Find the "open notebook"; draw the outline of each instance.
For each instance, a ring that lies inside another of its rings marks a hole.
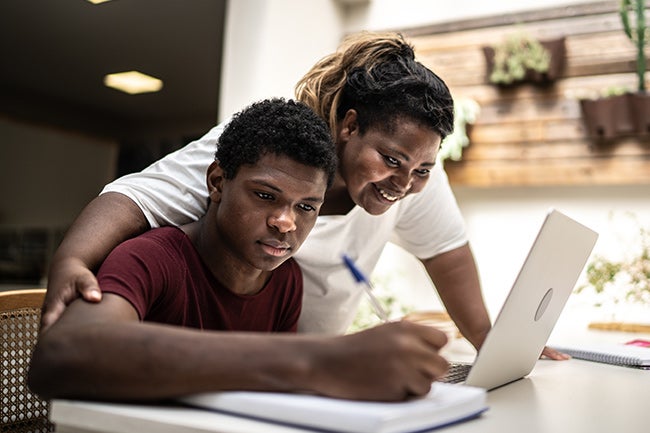
[[[485,390],[467,386],[435,383],[427,396],[402,402],[376,402],[347,400],[311,395],[284,393],[233,391],[201,394],[185,397],[180,401],[193,406],[288,425],[325,431],[348,433],[406,433],[427,430],[467,420],[478,416],[487,409]]]
[[[547,214],[506,300],[473,364],[453,364],[449,374],[441,380],[453,383],[462,383],[490,390],[519,379],[531,372],[545,345],[589,257],[598,237],[597,233],[555,209],[551,209]]]

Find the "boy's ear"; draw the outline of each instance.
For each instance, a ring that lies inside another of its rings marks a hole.
[[[207,173],[207,186],[210,200],[214,202],[219,202],[221,197],[223,186],[225,179],[223,170],[220,166],[218,161],[214,161],[209,167]]]

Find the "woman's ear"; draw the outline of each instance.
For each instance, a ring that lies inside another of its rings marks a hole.
[[[357,118],[358,115],[355,109],[349,109],[342,120],[339,124],[339,129],[338,133],[337,142],[340,141],[345,142],[349,140],[351,135],[358,133],[358,127],[359,129]]]
[[[207,171],[207,186],[210,200],[214,202],[220,202],[223,186],[225,179],[223,170],[220,166],[218,160],[215,160],[209,167]]]

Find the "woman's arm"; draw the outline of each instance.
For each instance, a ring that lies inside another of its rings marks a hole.
[[[422,261],[426,270],[435,286],[450,316],[461,332],[476,349],[480,348],[491,327],[489,316],[483,299],[477,270],[474,258],[469,245],[465,245]]]
[[[475,261],[469,245],[466,245],[423,261],[424,265],[451,317],[461,332],[472,344],[477,350],[481,347],[491,327],[490,321],[482,295]],[[571,357],[548,347],[543,349],[542,356],[555,360],[565,360]]]
[[[121,242],[145,231],[153,226],[170,225],[179,225],[196,220],[205,213],[207,205],[207,191],[205,179],[207,169],[214,159],[217,141],[226,123],[222,123],[211,129],[206,135],[159,160],[141,172],[126,175],[107,185],[101,195],[93,200],[83,211],[68,231],[62,243],[54,255],[50,269],[47,293],[43,309],[42,326],[46,328],[56,321],[68,304],[80,296],[89,301],[98,301],[101,296],[93,272],[113,248]]]
[[[308,392],[343,398],[379,400],[403,400],[409,396],[427,394],[433,380],[446,372],[447,363],[437,352],[446,342],[445,334],[435,328],[406,322],[394,322],[356,334],[334,337],[281,334],[204,331],[139,321],[134,307],[120,295],[106,294],[100,303],[73,302],[58,322],[41,334],[33,356],[28,379],[30,388],[45,398],[75,398],[109,400],[152,400],[176,397],[188,394],[224,390],[252,390]]]
[[[43,330],[53,324],[60,316],[68,304],[80,295],[87,301],[98,302],[102,296],[93,272],[110,252],[118,244],[147,230],[149,226],[140,208],[130,198],[118,193],[107,193],[99,196],[86,206],[71,226],[54,255],[50,268],[48,280],[48,288],[44,302],[41,322]]]

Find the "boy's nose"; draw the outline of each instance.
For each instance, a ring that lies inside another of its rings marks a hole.
[[[281,209],[269,216],[268,221],[268,225],[278,230],[279,232],[284,233],[295,231],[297,227],[295,223],[295,216],[294,212],[290,209]]]

